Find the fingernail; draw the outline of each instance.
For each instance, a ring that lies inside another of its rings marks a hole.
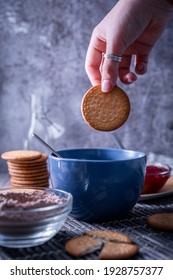
[[[126,79],[127,83],[133,83],[135,81],[129,78],[128,78]]]
[[[102,85],[102,91],[104,92],[108,92],[112,90],[112,85],[110,81],[108,80],[103,80]]]
[[[145,68],[145,63],[143,62],[139,62],[137,65],[137,67],[139,71],[143,71]]]

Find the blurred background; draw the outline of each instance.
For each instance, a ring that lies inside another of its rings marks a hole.
[[[19,149],[36,149],[48,153],[31,135],[35,132],[56,149],[79,147],[116,147],[113,134],[119,137],[126,148],[167,155],[173,157],[173,60],[173,16],[169,21],[166,29],[151,54],[148,71],[143,77],[139,77],[137,82],[129,86],[118,83],[127,93],[131,102],[131,112],[128,121],[119,129],[113,133],[98,132],[87,126],[82,117],[80,107],[83,95],[91,86],[84,68],[86,52],[93,29],[115,4],[116,0],[99,0],[95,1],[89,0],[7,0],[0,0],[0,153],[10,150]],[[6,170],[6,163],[0,158],[0,169],[2,173]]]

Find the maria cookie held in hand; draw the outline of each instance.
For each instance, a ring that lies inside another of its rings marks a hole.
[[[128,97],[126,93],[122,89],[117,86],[110,92],[103,92],[100,85],[97,85],[88,90],[85,94],[82,100],[81,107],[82,114],[84,119],[89,126],[97,130],[102,131],[112,131],[118,128],[124,124],[127,120],[130,112],[130,102]]]

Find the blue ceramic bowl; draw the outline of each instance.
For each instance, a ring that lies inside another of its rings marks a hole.
[[[116,219],[126,215],[133,207],[136,203],[140,195],[143,186],[146,166],[146,155],[142,152],[119,149],[101,149],[94,148],[90,149],[69,149],[57,151],[63,158],[58,158],[52,154],[49,157],[49,166],[51,179],[53,188],[62,190],[69,192],[73,195],[73,205],[71,215],[77,219],[84,221],[95,222],[101,222]]]

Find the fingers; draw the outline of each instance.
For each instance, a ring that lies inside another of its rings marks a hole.
[[[89,46],[86,58],[86,64],[85,66],[87,74],[92,84],[95,85],[102,84],[102,91],[106,92],[111,91],[114,87],[116,83],[117,78],[119,77],[122,83],[127,84],[131,84],[137,80],[136,74],[140,75],[144,75],[147,71],[147,67],[149,58],[149,54],[145,55],[136,55],[134,65],[135,63],[135,69],[136,75],[135,73],[131,72],[130,68],[132,61],[132,55],[123,55],[121,63],[116,62],[109,59],[103,59],[102,54],[105,48],[105,42],[101,42],[96,36],[94,46],[93,48],[93,41]],[[99,44],[99,48],[97,48],[98,46]],[[100,45],[102,46],[100,49]]]
[[[130,69],[132,57],[131,55],[124,55],[122,58],[122,60],[119,67],[119,77],[122,83],[123,82],[125,84],[130,84],[134,82],[135,80],[136,82],[137,76],[132,72],[130,72]]]
[[[118,74],[119,63],[111,60],[109,59],[103,59],[103,62],[101,72],[102,78],[101,82],[102,86],[102,91],[105,92],[111,91],[114,87],[115,86]]]
[[[114,87],[116,83],[118,76],[123,84],[130,84],[137,80],[137,75],[142,75],[147,72],[147,67],[149,56],[150,49],[145,47],[141,49],[136,43],[135,47],[127,44],[123,43],[120,35],[117,31],[117,35],[112,37],[112,35],[105,39],[99,38],[101,31],[97,28],[93,32],[86,56],[85,66],[86,72],[93,86],[94,85],[102,84],[102,91],[106,92],[111,91]],[[117,55],[122,55],[122,59],[121,63],[111,60],[107,58],[102,59],[102,53]],[[135,52],[137,53],[135,56],[135,73],[131,72],[130,68],[132,61],[132,56]],[[144,53],[140,54],[141,50]]]
[[[123,55],[122,57],[122,61],[119,63],[106,59],[105,59],[103,64],[102,67],[102,73],[101,71],[102,77],[102,90],[106,92],[109,91],[115,86],[117,78],[119,77],[122,83],[126,84],[130,84],[137,80],[137,78],[136,74],[130,71],[131,62],[132,59],[132,55]]]
[[[148,54],[151,50],[157,38],[154,34],[152,22],[153,12],[150,11],[150,5],[146,4],[145,1],[135,1],[135,0],[127,5],[126,1],[119,1],[100,23],[97,26],[93,32],[86,59],[86,71],[92,84],[94,85],[98,84],[102,84],[102,90],[108,92],[115,86],[118,76],[123,83],[128,84],[133,83],[137,78],[136,74],[141,75],[146,74],[149,55]],[[105,53],[119,56],[119,55],[123,56],[121,63],[113,61],[107,58],[102,61],[102,53]],[[136,55],[135,64],[135,73],[131,72],[130,68],[132,55]]]
[[[97,36],[95,36],[94,32],[93,32],[89,46],[87,51],[85,63],[85,69],[88,76],[92,84],[92,85],[96,85],[101,84],[101,77],[102,57],[102,53],[105,49],[105,42],[100,40]]]
[[[146,73],[147,71],[148,62],[149,58],[149,54],[145,55],[136,55],[135,64],[135,71],[138,75],[142,75]]]
[[[117,78],[119,77],[122,83],[126,84],[130,84],[136,81],[137,79],[136,73],[137,75],[144,75],[147,71],[147,67],[149,58],[149,54],[145,55],[136,55],[135,58],[135,69],[136,75],[135,73],[131,72],[130,69],[131,64],[132,60],[132,56],[130,55],[124,55],[122,56],[122,60],[120,64],[114,61],[109,60],[105,59],[102,66],[102,73],[101,71],[102,77],[102,90],[106,92],[112,90],[116,83]]]

